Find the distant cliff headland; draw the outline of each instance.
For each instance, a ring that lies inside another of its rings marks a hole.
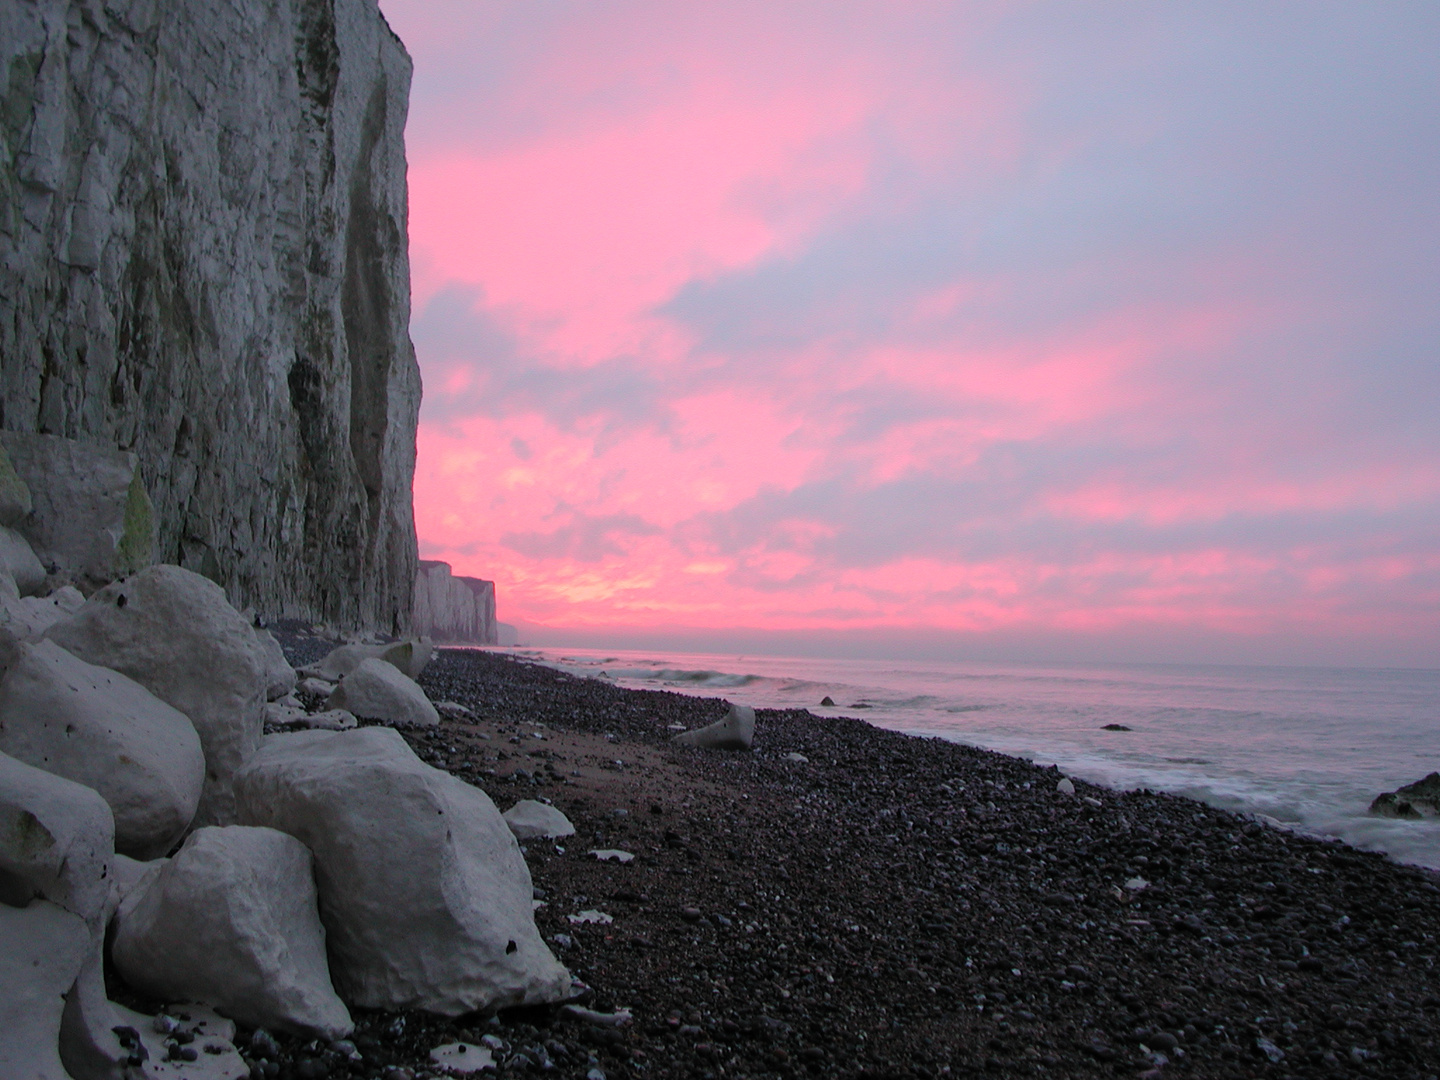
[[[127,0],[98,5],[60,0],[15,0],[0,6],[0,155],[0,427],[13,438],[49,435],[132,461],[153,517],[148,560],[177,563],[219,581],[237,606],[354,629],[401,633],[410,626],[417,562],[411,491],[421,385],[408,333],[407,195],[403,135],[412,63],[372,0],[248,0],[226,5],[173,5]]]

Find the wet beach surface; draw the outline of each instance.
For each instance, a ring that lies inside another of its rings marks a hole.
[[[610,1028],[538,1008],[457,1019],[357,1012],[356,1061],[321,1044],[279,1035],[259,1071],[281,1077],[415,1077],[437,1073],[428,1050],[456,1039],[493,1046],[504,1076],[635,1077],[881,1076],[1432,1077],[1440,1070],[1440,977],[1435,970],[1440,903],[1437,875],[1342,846],[1277,831],[1185,799],[1147,792],[1115,792],[1076,781],[1074,796],[1056,791],[1060,773],[998,754],[797,711],[760,711],[752,754],[670,747],[671,725],[698,726],[724,714],[720,700],[618,688],[493,653],[444,650],[419,680],[432,698],[467,705],[477,720],[403,732],[421,758],[486,790],[502,811],[521,798],[548,798],[574,822],[578,836],[524,845],[539,898],[538,925],[560,959],[591,988],[583,1004],[602,1012],[630,1009],[633,1022]],[[297,665],[324,653],[327,643],[281,635]],[[628,864],[595,860],[591,849],[621,849],[636,856]],[[568,917],[593,910],[614,921],[575,923]]]

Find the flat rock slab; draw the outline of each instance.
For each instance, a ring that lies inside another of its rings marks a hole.
[[[411,679],[417,679],[433,656],[433,648],[428,641],[411,639],[405,641],[382,644],[356,643],[338,646],[317,663],[303,669],[301,674],[326,680],[333,683],[342,680],[367,659],[378,659],[387,662]]]
[[[458,1042],[441,1045],[430,1050],[429,1058],[438,1066],[453,1073],[466,1074],[496,1068],[492,1051],[488,1048],[467,1043]]]
[[[205,1005],[184,1004],[172,1006],[157,1017],[116,1006],[121,1024],[134,1033],[134,1040],[144,1047],[146,1060],[138,1067],[138,1075],[145,1080],[248,1080],[251,1071],[234,1045],[235,1025]],[[186,1044],[196,1050],[196,1061],[168,1060],[175,1032],[184,1032],[194,1039]]]
[[[0,903],[0,1076],[28,1080],[69,1080],[58,1054],[65,994],[75,981],[91,949],[91,930],[84,919],[48,901],[35,901],[23,909]]]

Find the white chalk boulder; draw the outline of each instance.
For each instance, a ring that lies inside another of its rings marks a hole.
[[[354,1030],[348,1011],[333,990],[326,961],[325,934],[319,919],[310,851],[296,838],[270,828],[234,826],[197,829],[143,890],[129,895],[117,915],[111,955],[118,971],[133,986],[161,1000],[204,1000],[243,1024],[336,1039]]]
[[[237,805],[243,822],[284,830],[308,845],[315,855],[316,878],[335,986],[348,1003],[365,1008],[421,1009],[445,1015],[561,1000],[569,995],[570,977],[542,941],[532,918],[532,880],[516,840],[484,792],[422,762],[393,728],[369,727],[341,733],[307,732],[272,736],[236,778]]]
[[[0,1076],[28,1080],[71,1080],[59,1055],[60,1035],[66,993],[76,980],[91,949],[92,937],[84,919],[56,904],[38,900],[21,909],[0,903]]]
[[[78,659],[52,641],[20,645],[18,659],[0,683],[0,752],[98,791],[114,813],[116,850],[142,860],[164,855],[183,834],[195,815],[204,779],[204,759],[199,739],[189,719],[122,674]]]
[[[3,903],[22,907],[35,898],[50,900],[92,924],[102,917],[110,892],[109,867],[113,854],[114,827],[111,811],[101,796],[90,788],[29,765],[0,752],[0,888],[4,889]]]
[[[432,726],[439,723],[439,714],[418,685],[393,665],[379,658],[371,658],[362,661],[345,676],[328,697],[329,709],[342,709],[357,716],[392,723]]]
[[[564,814],[553,806],[534,800],[520,800],[502,816],[518,841],[546,838],[558,838],[574,835],[576,831],[574,826]]]
[[[302,674],[334,683],[340,681],[366,660],[373,659],[385,660],[411,679],[417,679],[433,656],[433,647],[427,639],[410,639],[404,641],[386,644],[355,643],[338,646],[317,663],[302,669]]]
[[[356,727],[357,721],[354,715],[342,709],[333,709],[310,714],[303,706],[280,702],[270,702],[264,708],[264,722],[268,726],[340,731]]]
[[[113,1015],[104,994],[100,952],[111,905],[110,865],[113,855],[113,822],[109,807],[94,790],[0,754],[0,1076],[66,1078],[68,1072],[78,1080],[114,1074],[123,1055],[107,1024]]]
[[[44,588],[47,578],[46,571],[24,536],[8,527],[0,526],[0,572],[10,574],[21,596],[32,596]]]
[[[752,747],[755,725],[755,713],[751,707],[732,704],[726,716],[720,720],[700,728],[682,732],[672,737],[672,742],[681,745],[727,750],[748,750]]]
[[[261,711],[266,695],[265,657],[250,624],[229,604],[222,589],[210,580],[176,566],[158,564],[97,591],[74,616],[53,626],[46,635],[83,660],[120,671],[190,718],[199,736],[206,762],[205,783],[195,821],[199,824],[227,824],[235,820],[231,783],[234,773],[257,748],[263,734]]]
[[[292,693],[296,689],[297,674],[286,658],[278,641],[268,630],[255,629],[255,638],[261,652],[265,674],[267,700],[273,702],[283,698]]]
[[[44,597],[32,596],[20,597],[7,577],[0,575],[0,625],[9,630],[20,640],[37,641],[56,623],[72,615],[84,605],[85,597],[74,586],[65,586]]]

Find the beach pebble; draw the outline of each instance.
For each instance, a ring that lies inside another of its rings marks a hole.
[[[441,1067],[455,1073],[467,1074],[495,1067],[492,1051],[486,1047],[462,1042],[454,1042],[435,1047],[429,1053],[430,1059]]]
[[[702,912],[698,907],[688,906],[682,908],[680,912],[681,919],[689,923],[698,923],[702,917]]]
[[[629,1024],[632,1020],[632,1013],[624,1009],[608,1012],[593,1010],[573,1003],[564,1005],[559,1009],[562,1016],[599,1026],[616,1027]]]
[[[801,763],[809,763],[809,758],[798,752],[790,752],[785,755],[785,759],[792,762]]]
[[[574,826],[562,812],[552,806],[538,800],[526,799],[517,802],[502,816],[516,839],[522,841],[545,838],[559,838],[574,835],[576,831]]]
[[[453,721],[471,721],[475,720],[475,715],[470,709],[463,705],[452,701],[442,701],[435,704],[436,711],[445,719]]]
[[[1056,791],[1065,795],[1074,795],[1076,790],[1074,784],[1070,778],[1064,777],[1056,784]]]
[[[605,925],[613,923],[614,919],[610,914],[593,909],[588,909],[575,914],[567,915],[567,920],[573,924],[596,924]]]
[[[611,861],[623,864],[633,861],[635,857],[633,853],[617,849],[598,849],[587,852],[601,862]]]
[[[1254,1046],[1272,1063],[1283,1061],[1286,1055],[1282,1049],[1269,1039],[1264,1037],[1256,1037]]]

